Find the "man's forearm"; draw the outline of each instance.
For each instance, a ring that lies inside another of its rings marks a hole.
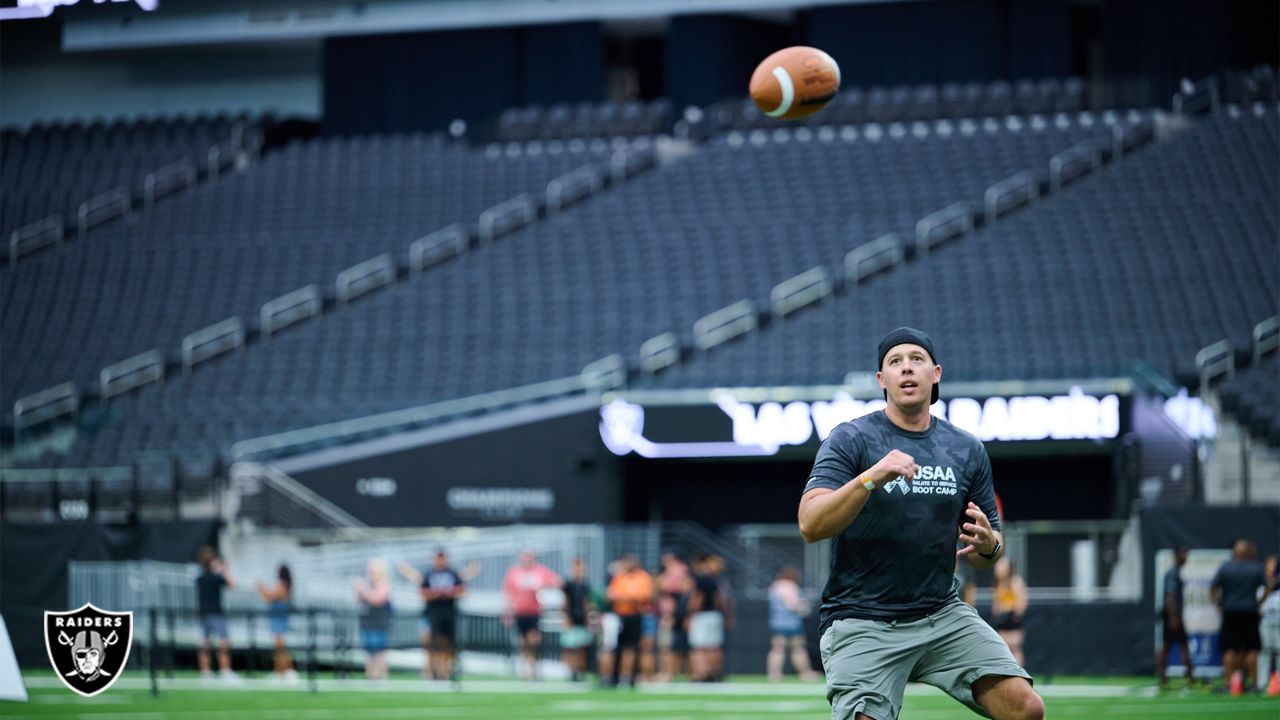
[[[870,497],[869,493],[858,480],[854,479],[832,492],[809,496],[802,501],[799,513],[799,525],[801,534],[806,542],[814,542],[834,536],[850,525],[860,512]]]

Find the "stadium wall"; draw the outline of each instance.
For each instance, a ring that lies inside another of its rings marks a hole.
[[[23,666],[47,666],[48,660],[44,645],[42,613],[46,610],[67,611],[68,583],[68,562],[73,561],[118,561],[146,559],[186,563],[193,561],[200,545],[217,545],[218,520],[168,521],[131,524],[6,522],[0,525],[0,569],[4,570],[0,587],[0,611],[8,627],[18,661]]]
[[[514,522],[563,523],[607,523],[622,520],[618,461],[599,446],[598,413],[583,409],[581,401],[562,403],[563,414],[531,419],[521,410],[452,425],[444,430],[423,430],[277,462],[279,469],[371,526],[416,527],[510,524]]]

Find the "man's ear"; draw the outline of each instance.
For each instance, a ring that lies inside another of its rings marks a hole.
[[[941,377],[942,371],[942,366],[938,364],[935,364],[935,377],[934,379],[935,383],[939,382]]]
[[[888,389],[883,379],[881,370],[876,372],[876,378],[880,388],[884,390]]]

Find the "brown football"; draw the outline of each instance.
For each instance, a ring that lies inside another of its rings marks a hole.
[[[749,93],[755,104],[765,115],[782,120],[793,120],[813,114],[824,107],[838,92],[840,85],[840,71],[836,62],[825,51],[805,46],[794,46],[777,51],[766,58],[755,70],[750,80]]]

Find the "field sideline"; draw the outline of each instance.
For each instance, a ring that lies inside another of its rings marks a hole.
[[[636,690],[606,690],[554,681],[530,685],[504,680],[464,680],[460,691],[448,685],[408,680],[380,682],[320,680],[320,693],[308,692],[305,685],[285,685],[256,679],[234,687],[215,682],[207,685],[195,677],[164,681],[159,698],[152,696],[145,678],[122,678],[112,689],[95,698],[81,698],[62,687],[52,675],[28,677],[30,704],[0,703],[0,715],[7,720],[34,718],[78,718],[106,720],[220,719],[229,720],[373,720],[377,718],[449,720],[643,720],[798,720],[830,717],[820,685],[792,682],[774,686],[749,677],[721,685],[702,686],[683,684],[643,686]],[[1280,699],[1255,696],[1232,698],[1202,690],[1157,694],[1147,679],[1102,679],[1096,682],[1063,680],[1041,686],[1050,718],[1126,718],[1130,720],[1173,720],[1177,718],[1220,717],[1235,720],[1277,720],[1280,716]],[[978,717],[931,687],[911,686],[904,704],[903,720],[961,720]]]

